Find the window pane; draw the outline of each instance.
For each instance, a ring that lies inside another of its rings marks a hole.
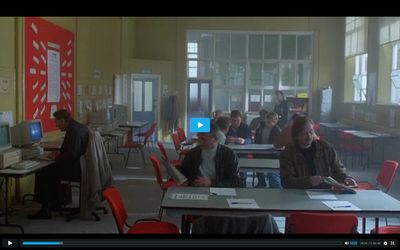
[[[280,73],[281,71],[281,86],[295,86],[295,65],[292,63],[282,63]]]
[[[225,89],[221,89],[217,88],[216,87],[214,97],[214,101],[215,109],[220,109],[224,111],[230,111],[229,108],[229,91]]]
[[[197,51],[197,42],[188,42],[188,53],[197,53],[198,49]]]
[[[296,35],[282,35],[282,39],[281,58],[284,59],[296,59]]]
[[[312,42],[311,39],[311,35],[300,35],[296,38],[298,38],[298,50],[297,59],[302,60],[311,60],[311,46]]]
[[[190,83],[189,88],[189,94],[190,102],[189,100],[190,105],[189,110],[192,111],[197,110],[198,104],[198,84],[196,83]]]
[[[311,68],[310,64],[306,63],[308,64],[298,64],[298,86],[302,87],[306,87],[310,86],[311,80]]]
[[[265,35],[264,38],[264,59],[278,59],[278,55],[279,43],[278,45],[279,39],[279,35]]]
[[[245,64],[243,63],[231,63],[229,66],[229,86],[232,87],[239,87],[244,86],[245,78]]]
[[[211,79],[212,77],[212,73],[211,62],[209,61],[199,61],[198,64],[198,77],[200,78],[207,79]]]
[[[216,86],[228,86],[228,63],[217,62],[216,61],[214,70],[215,76],[215,82]]]
[[[249,35],[249,49],[248,47],[249,53],[249,58],[252,59],[262,59],[263,53],[263,35]]]
[[[264,64],[263,77],[263,86],[272,86],[270,87],[277,86],[278,84],[278,77],[279,79],[278,72],[278,63],[266,63]]]
[[[216,34],[216,45],[215,50],[216,58],[224,59],[228,59],[229,58],[230,44],[229,38],[229,34],[224,33],[222,34]]]
[[[246,57],[246,36],[243,34],[232,34],[231,37],[231,58],[234,59],[245,59]]]
[[[244,100],[244,95],[243,91],[240,92],[236,91],[232,91],[230,97],[230,110],[236,110],[243,111],[244,109],[244,104],[243,106]]]
[[[250,85],[259,86],[261,86],[262,78],[262,63],[250,63],[249,81]]]
[[[248,111],[253,111],[257,112],[260,110],[261,106],[262,97],[261,94],[261,89],[249,89],[248,102]]]
[[[201,109],[204,113],[205,111],[205,115],[210,115],[208,114],[209,108],[209,84],[207,83],[201,83]]]
[[[214,48],[214,35],[210,33],[203,33],[200,35],[199,48],[199,56],[200,58],[209,59],[213,57],[214,53],[213,46]]]

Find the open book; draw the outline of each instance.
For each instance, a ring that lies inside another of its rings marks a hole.
[[[330,177],[323,177],[322,182],[325,183],[326,183],[336,188],[337,188],[339,193],[345,193],[356,194],[356,192],[352,187],[348,186],[347,186],[336,181],[336,180],[329,176]]]
[[[161,157],[160,160],[162,164],[163,164],[166,169],[169,176],[173,178],[176,182],[178,185],[182,184],[187,181],[187,178],[175,167],[167,161]]]

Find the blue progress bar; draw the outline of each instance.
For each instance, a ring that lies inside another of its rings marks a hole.
[[[30,245],[63,245],[63,242],[57,241],[24,241],[23,240],[22,245],[27,245],[25,246]]]

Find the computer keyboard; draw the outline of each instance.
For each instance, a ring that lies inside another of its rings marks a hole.
[[[13,165],[12,166],[13,169],[17,169],[24,170],[32,168],[40,164],[40,162],[38,161],[29,160],[26,160],[19,162]]]

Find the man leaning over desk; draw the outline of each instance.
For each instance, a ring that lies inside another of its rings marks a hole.
[[[61,188],[61,180],[80,181],[81,173],[80,158],[85,152],[88,144],[89,134],[88,128],[84,125],[74,120],[66,109],[62,109],[52,113],[55,118],[56,127],[62,131],[66,131],[63,143],[59,152],[53,153],[48,156],[55,160],[55,163],[49,166],[36,174],[35,181],[35,189],[34,200],[42,205],[41,209],[36,213],[27,217],[30,219],[51,219],[52,216],[51,211],[59,211],[61,207],[61,199],[62,195]]]

